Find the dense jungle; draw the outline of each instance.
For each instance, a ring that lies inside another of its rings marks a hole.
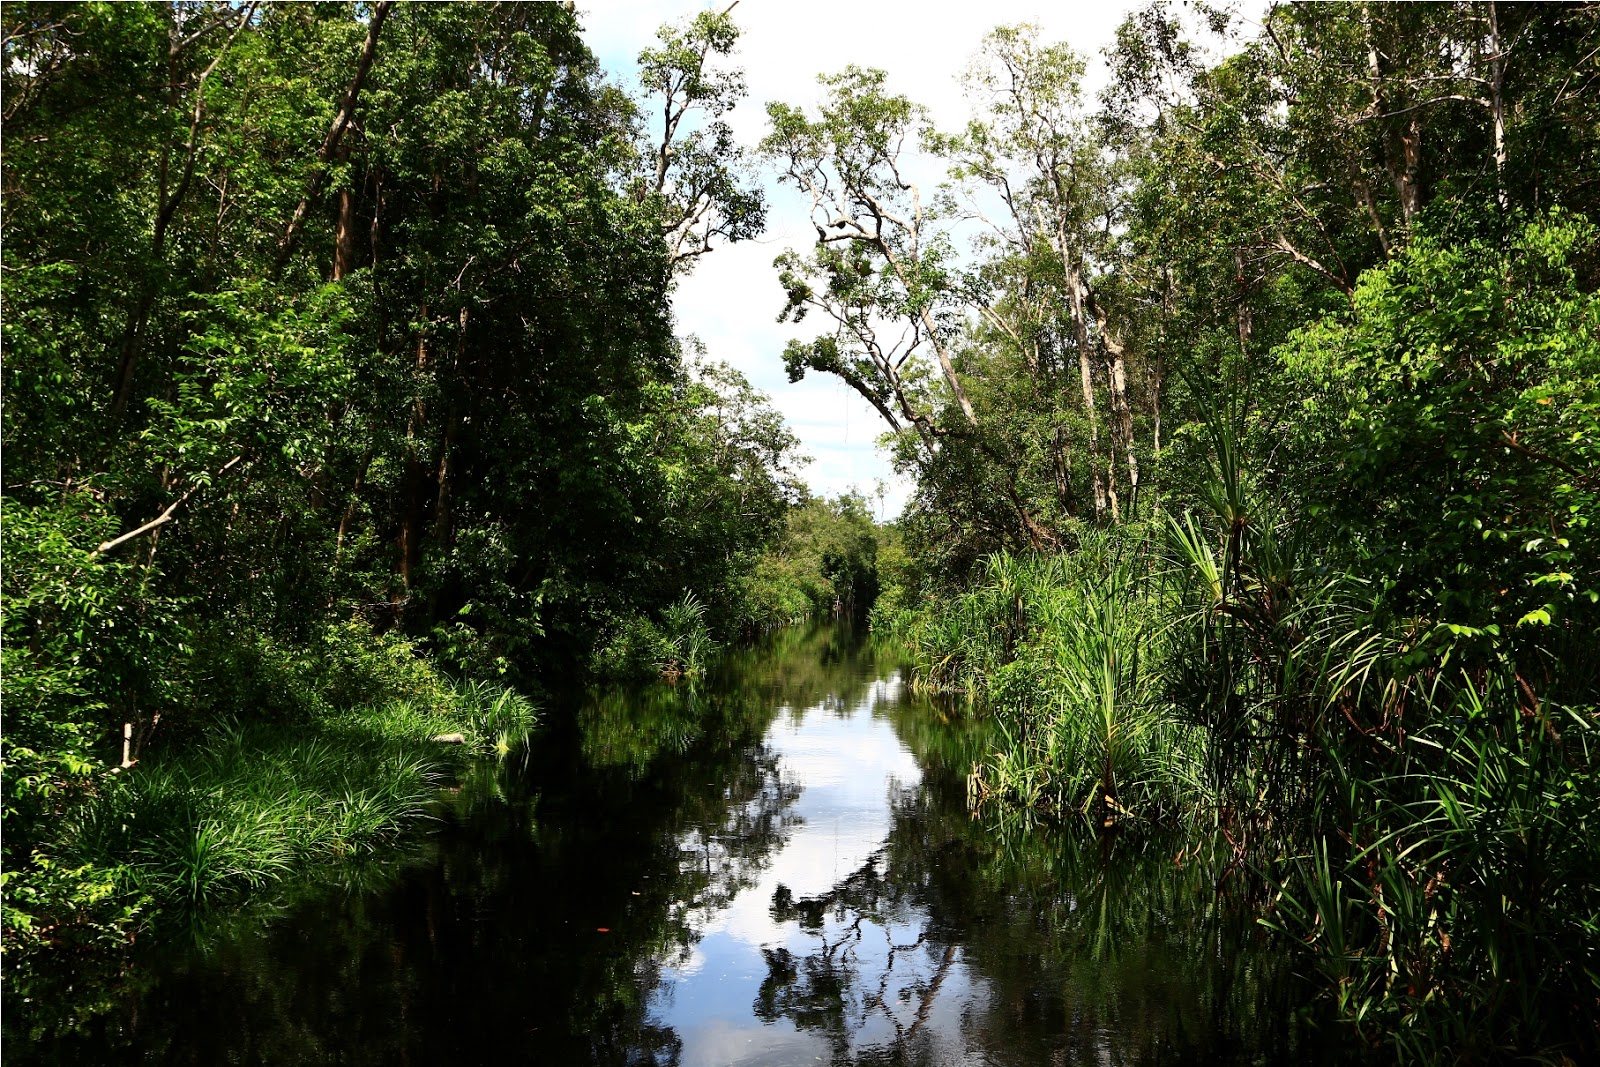
[[[472,1062],[461,1033],[542,1031],[568,1063],[736,1062],[704,1030],[728,1005],[691,990],[719,959],[753,984],[736,1009],[774,1063],[1077,1062],[1587,1063],[1600,1049],[1600,11],[1594,3],[1277,3],[1257,11],[1161,0],[1134,8],[1099,55],[1012,24],[971,43],[963,114],[932,113],[871,67],[820,68],[814,100],[746,101],[737,4],[664,25],[630,72],[601,70],[572,3],[5,2],[0,87],[3,685],[3,946],[6,1053],[43,1062],[393,1062],[412,1049]],[[898,518],[876,516],[869,495],[809,489],[802,446],[769,396],[676,323],[673,294],[700,262],[767,233],[778,195],[809,206],[808,240],[778,251],[770,313],[795,331],[772,363],[849,389],[879,415],[878,444],[914,489]],[[834,840],[834,881],[805,890],[767,878],[822,822],[864,834]],[[436,1011],[488,973],[444,1036],[415,1023],[374,1038],[372,1021]],[[765,106],[765,136],[741,144],[730,113]],[[867,756],[871,799],[829,796]],[[726,930],[759,920],[768,942],[739,956]],[[494,949],[470,916],[494,914],[518,950]],[[248,1003],[247,1046],[208,1045]],[[312,975],[370,999],[317,1001]],[[210,967],[255,984],[224,997]],[[569,917],[611,940],[574,942]]]

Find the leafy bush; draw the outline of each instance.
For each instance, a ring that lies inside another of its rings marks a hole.
[[[54,508],[24,506],[6,498],[0,532],[4,555],[0,671],[4,676],[3,729],[0,733],[0,779],[3,783],[4,948],[11,959],[52,944],[116,942],[143,907],[139,897],[117,892],[116,872],[104,864],[65,860],[54,838],[56,825],[107,785],[114,756],[109,743],[116,721],[148,712],[128,702],[130,694],[172,698],[181,687],[166,666],[184,651],[184,632],[173,620],[172,603],[148,595],[136,565],[107,561],[85,547],[115,534],[116,524],[88,494],[74,494]]]
[[[591,659],[591,673],[602,679],[627,680],[643,680],[659,677],[663,666],[673,655],[673,645],[656,623],[647,618],[635,617],[612,623],[613,634],[601,644]]]
[[[591,661],[592,672],[602,678],[618,680],[643,680],[656,677],[697,677],[705,671],[716,648],[707,622],[705,606],[692,591],[685,591],[681,597],[663,610],[658,621],[641,618],[625,619],[617,625],[615,634],[601,645]]]

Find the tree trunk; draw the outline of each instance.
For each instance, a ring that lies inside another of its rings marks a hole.
[[[1238,303],[1236,311],[1239,348],[1242,357],[1247,357],[1249,353],[1249,344],[1253,331],[1253,320],[1252,313],[1247,297],[1247,284],[1242,253],[1236,250],[1233,256],[1236,274],[1236,287],[1238,294]]]
[[[374,454],[370,445],[365,452],[358,468],[351,491],[351,495],[338,526],[336,538],[336,562],[341,561],[348,529],[359,502],[359,495]]]
[[[1412,112],[1404,129],[1385,139],[1384,164],[1399,199],[1403,219],[1408,225],[1420,207],[1418,176],[1420,165],[1420,122],[1416,113]],[[1372,4],[1362,4],[1362,17],[1367,39],[1369,110],[1374,117],[1386,115],[1391,103],[1384,95],[1385,76]],[[1398,160],[1393,145],[1393,141],[1398,141]]]
[[[1106,352],[1108,387],[1114,420],[1113,439],[1123,450],[1129,478],[1130,505],[1136,498],[1139,484],[1139,469],[1135,445],[1131,405],[1128,398],[1126,375],[1126,348],[1110,327],[1106,311],[1097,304],[1092,304],[1099,335]]]
[[[1421,158],[1421,127],[1419,119],[1414,112],[1398,136],[1401,150],[1401,165],[1395,174],[1395,182],[1404,219],[1409,224],[1421,208],[1420,176]]]
[[[1065,514],[1070,517],[1076,514],[1075,502],[1070,479],[1070,446],[1065,439],[1064,428],[1058,426],[1052,437],[1050,451],[1058,500]]]
[[[1108,436],[1108,447],[1105,459],[1105,467],[1106,493],[1109,513],[1113,524],[1120,523],[1122,518],[1121,507],[1116,474],[1115,433],[1114,429]]]
[[[1490,102],[1493,121],[1494,154],[1497,183],[1497,202],[1502,210],[1508,207],[1508,195],[1505,185],[1508,160],[1504,99],[1505,56],[1499,30],[1496,4],[1490,0],[1488,10],[1491,55]]]
[[[420,559],[420,543],[422,524],[422,500],[428,475],[420,455],[422,431],[427,419],[426,403],[420,391],[413,401],[413,409],[406,429],[406,458],[400,513],[400,526],[397,538],[397,573],[404,594],[409,594],[413,584],[415,568]],[[419,379],[426,375],[431,359],[428,338],[429,307],[425,303],[419,310],[420,331],[417,342],[415,365]]]
[[[1089,463],[1095,519],[1101,519],[1108,508],[1107,490],[1099,457],[1098,419],[1095,405],[1087,311],[1085,304],[1085,285],[1075,269],[1068,267],[1067,279],[1075,341],[1077,347],[1082,395],[1090,431]]]
[[[355,217],[355,194],[347,184],[338,191],[338,214],[332,276],[332,280],[336,282],[347,276],[354,268],[357,224]],[[349,152],[345,151],[340,154],[347,157]]]
[[[1385,259],[1391,255],[1392,247],[1388,232],[1383,222],[1369,184],[1358,174],[1352,181],[1352,187],[1358,204],[1363,208],[1372,224]]]
[[[1139,486],[1139,468],[1135,445],[1132,413],[1127,391],[1125,353],[1120,344],[1116,344],[1109,335],[1102,334],[1102,339],[1106,342],[1109,386],[1113,411],[1116,418],[1116,437],[1123,451],[1127,469],[1130,500],[1130,507],[1136,502]]]
[[[275,278],[281,273],[293,251],[311,204],[320,192],[328,163],[333,159],[342,139],[352,120],[360,92],[373,64],[377,42],[384,22],[394,5],[394,0],[381,0],[373,10],[368,23],[368,30],[355,73],[342,99],[340,108],[315,156],[312,174],[307,187],[279,241],[271,274]]]
[[[435,508],[434,538],[439,545],[447,545],[452,535],[451,505],[454,448],[460,420],[457,402],[451,400],[446,417],[437,475],[438,484]],[[467,329],[469,321],[469,308],[463,307],[459,313],[457,345],[452,371],[458,378],[465,359]]]
[[[940,339],[930,312],[924,307],[919,313],[919,318],[928,335],[929,342],[933,345],[944,376],[969,426],[976,428],[977,422],[974,409],[960,382],[947,348]],[[914,288],[898,257],[886,241],[880,238],[874,242],[909,293]]]
[[[1162,445],[1162,423],[1165,376],[1165,353],[1170,342],[1169,326],[1176,320],[1176,286],[1171,266],[1164,267],[1164,288],[1162,300],[1163,316],[1160,339],[1152,366],[1150,386],[1150,395],[1152,419],[1152,444],[1157,482],[1152,500],[1152,512],[1159,516],[1161,509],[1161,493],[1160,484]]]
[[[412,590],[416,568],[420,561],[420,540],[422,521],[422,502],[427,474],[425,466],[414,455],[406,461],[399,532],[397,538],[397,576],[400,582],[400,594],[393,604],[397,613]]]
[[[197,77],[194,88],[195,98],[181,172],[176,187],[169,192],[171,164],[170,146],[164,147],[158,167],[157,215],[154,223],[150,259],[152,264],[159,264],[162,259],[167,231],[190,187],[199,153],[200,134],[204,112],[204,87],[240,32],[253,16],[257,3],[253,0],[240,13],[232,31],[216,55]],[[155,295],[145,282],[126,330],[109,415],[110,425],[114,428],[120,423],[130,402],[143,339]],[[177,107],[179,90],[176,64],[179,48],[175,44],[168,53],[168,107]]]

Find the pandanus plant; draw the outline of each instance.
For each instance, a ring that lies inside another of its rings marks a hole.
[[[1249,820],[1308,800],[1305,758],[1316,749],[1312,742],[1320,726],[1321,650],[1308,637],[1326,638],[1327,609],[1339,584],[1314,573],[1301,552],[1298,529],[1256,490],[1243,463],[1233,420],[1218,412],[1207,423],[1213,454],[1210,480],[1200,488],[1205,510],[1166,516],[1168,543],[1196,598],[1177,629],[1187,646],[1174,671],[1174,703],[1196,719],[1209,737],[1211,789],[1227,808]]]
[[[1015,573],[1024,623],[1014,660],[989,676],[987,690],[1006,742],[978,769],[971,783],[972,798],[1064,813],[1076,811],[1104,826],[1176,812],[1191,803],[1198,788],[1199,732],[1174,718],[1160,701],[1159,680],[1165,633],[1156,623],[1155,590],[1145,553],[1125,553],[1109,542],[1096,545],[1095,565],[1072,570],[1058,558],[1028,557]]]
[[[686,591],[679,599],[668,606],[662,613],[662,627],[670,648],[670,662],[663,664],[663,673],[675,677],[680,676],[694,678],[702,674],[714,649],[714,644],[705,621],[705,604],[691,591]]]

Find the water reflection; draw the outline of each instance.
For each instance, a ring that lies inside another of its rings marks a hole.
[[[851,633],[824,627],[782,632],[699,689],[664,687],[594,694],[534,747],[525,765],[463,782],[444,814],[447,825],[406,860],[362,881],[304,886],[206,933],[203,946],[170,938],[85,994],[85,975],[63,975],[52,1007],[6,1002],[6,1054],[16,1062],[320,1063],[521,1062],[616,1064],[1127,1064],[1315,1061],[1327,1048],[1308,1041],[1293,1008],[1300,993],[1284,960],[1214,890],[1215,870],[1174,860],[1176,846],[1086,841],[1036,828],[975,823],[965,810],[965,771],[987,742],[981,723],[916,701]]]

